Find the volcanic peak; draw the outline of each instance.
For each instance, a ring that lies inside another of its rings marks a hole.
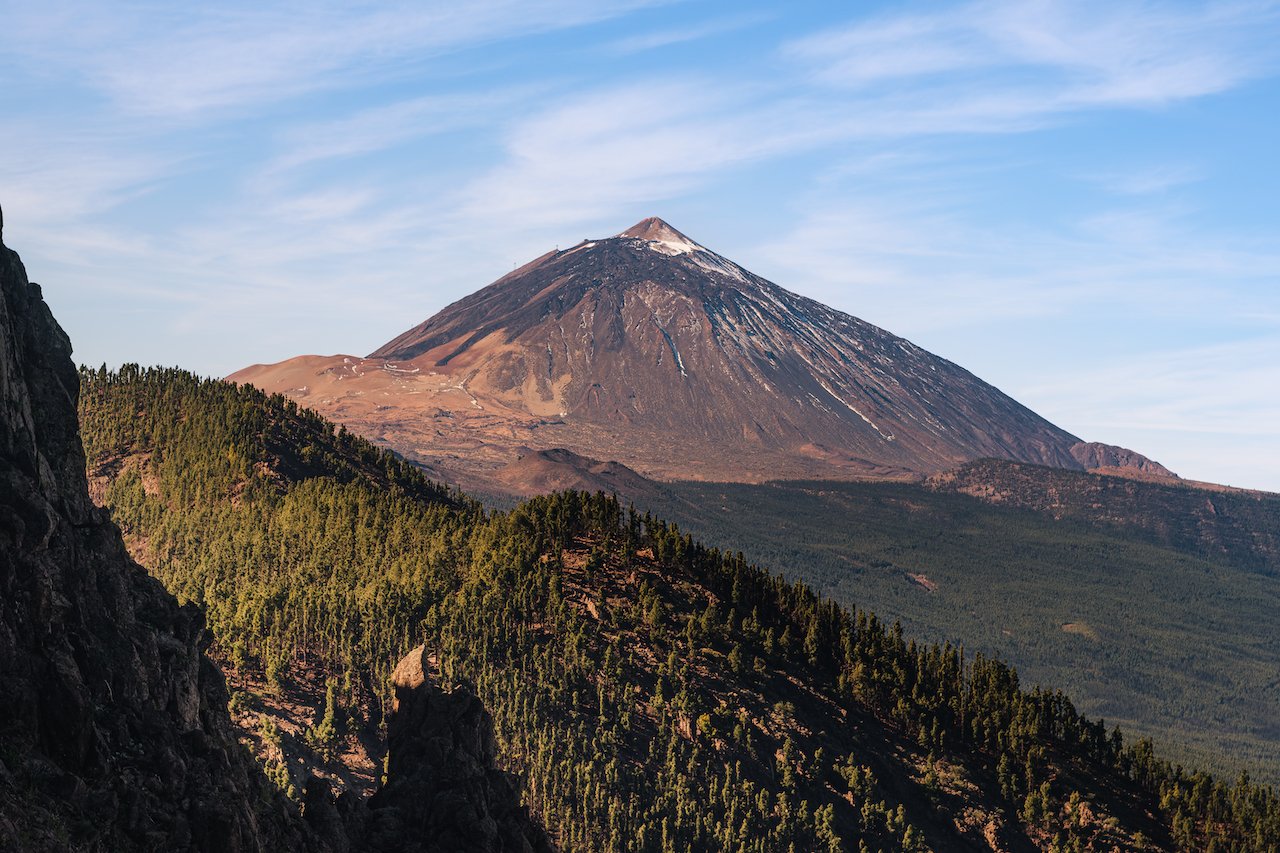
[[[398,444],[429,464],[451,467],[457,459],[491,474],[525,449],[566,448],[585,458],[616,460],[650,477],[758,482],[769,479],[900,479],[939,473],[969,460],[991,457],[1080,470],[1101,459],[1123,466],[1126,456],[1097,447],[1080,460],[1071,451],[1081,442],[970,373],[878,327],[770,283],[695,241],[653,216],[615,235],[547,253],[446,308],[369,355],[383,365],[362,379],[349,364],[305,362],[259,367],[233,377],[297,395],[350,427]]]
[[[655,245],[651,247],[666,254],[675,255],[698,251],[705,251],[705,248],[693,241],[658,217],[648,217],[619,233],[617,238],[630,238],[642,240]]]

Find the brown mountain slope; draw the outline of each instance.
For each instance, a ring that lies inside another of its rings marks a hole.
[[[923,485],[931,491],[964,493],[988,503],[1033,510],[1058,519],[1073,519],[1098,525],[1135,530],[1154,542],[1170,546],[1205,559],[1268,574],[1280,572],[1280,495],[1205,484],[1147,472],[1130,477],[1097,476],[1107,468],[1086,472],[1065,471],[1000,460],[979,460],[929,478]]]
[[[1072,453],[1081,442],[967,371],[875,326],[779,287],[695,243],[659,219],[648,219],[616,236],[548,253],[447,308],[365,358],[308,356],[239,371],[231,379],[282,392],[463,482],[486,477],[513,460],[519,448],[565,448],[594,459],[616,460],[659,479],[714,479],[753,482],[786,477],[910,479],[980,457],[1005,458],[1079,470],[1086,465]]]

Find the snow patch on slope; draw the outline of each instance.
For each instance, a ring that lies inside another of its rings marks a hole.
[[[736,264],[714,253],[701,247],[697,247],[698,254],[689,258],[692,262],[703,270],[725,276],[740,282],[747,283],[748,279],[743,269]]]
[[[661,324],[657,324],[656,317],[654,321],[669,347],[672,353],[675,363],[679,370],[682,377],[687,377],[687,373],[680,354],[671,336]]]
[[[824,381],[815,373],[815,379],[825,392],[838,402],[840,402],[874,429],[884,440],[889,441],[895,440],[895,436],[891,433],[886,434],[869,418],[853,405],[839,395]]]

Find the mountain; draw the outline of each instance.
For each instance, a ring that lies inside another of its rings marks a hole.
[[[616,235],[545,254],[393,339],[365,358],[304,356],[272,365],[255,365],[229,377],[287,395],[457,481],[501,491],[516,455],[563,447],[590,460],[615,460],[650,478],[749,482],[791,477],[839,479],[914,479],[976,458],[995,457],[1079,470],[1101,464],[1123,469],[1136,454],[1102,445],[1090,447],[958,366],[875,326],[779,287],[691,240],[660,219],[649,218]]]
[[[136,552],[171,587],[207,607],[217,641],[211,652],[245,688],[305,672],[330,685],[328,697],[300,713],[312,739],[339,756],[399,698],[384,691],[391,649],[426,643],[393,680],[432,667],[443,685],[468,685],[492,712],[494,761],[524,779],[524,799],[563,850],[783,851],[788,850],[1269,850],[1280,841],[1280,803],[1272,790],[1245,779],[1231,784],[1163,762],[1147,741],[1133,741],[1080,713],[1062,692],[1028,686],[1007,664],[951,646],[924,643],[862,608],[841,607],[800,584],[751,565],[739,554],[703,546],[681,529],[602,494],[559,492],[497,512],[420,487],[421,476],[386,453],[380,463],[359,440],[278,396],[168,369],[85,372],[82,414],[91,470],[105,472],[104,496]],[[293,465],[281,445],[295,440],[308,465]],[[843,484],[905,489],[932,495],[916,484]],[[986,510],[967,495],[937,496]],[[286,773],[307,773],[308,763],[290,761]]]
[[[228,712],[229,695],[223,675],[206,653],[212,642],[201,607],[180,603],[130,557],[110,514],[91,502],[77,415],[81,380],[72,362],[70,343],[19,260],[0,240],[0,851],[207,851],[213,853],[289,850],[340,853],[352,850],[493,853],[549,850],[544,831],[528,819],[511,779],[493,766],[492,719],[473,694],[462,688],[440,691],[410,654],[395,678],[396,705],[385,718],[390,742],[388,782],[366,803],[332,797],[325,782],[310,779],[303,814],[281,794],[244,750]],[[351,470],[372,478],[396,476],[395,467],[358,440],[346,457]],[[418,478],[408,493],[441,499]],[[320,456],[309,443],[288,455],[292,459]],[[299,440],[319,421],[299,418]],[[371,469],[365,449],[381,464]]]
[[[1071,519],[1099,529],[1126,530],[1152,541],[1204,559],[1280,579],[1280,495],[1183,480],[1160,474],[1158,464],[1123,478],[1099,475],[1108,467],[1089,472],[1072,472],[998,460],[979,460],[929,478],[923,485],[931,491],[963,493],[990,504],[1028,509],[1056,519]]]
[[[1095,442],[1081,442],[1071,448],[1072,456],[1087,470],[1141,479],[1167,481],[1180,479],[1173,472],[1159,463],[1129,449]]]

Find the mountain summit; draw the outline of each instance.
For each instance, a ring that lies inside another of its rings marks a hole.
[[[682,254],[689,251],[703,250],[703,248],[672,227],[660,218],[654,217],[649,217],[618,234],[618,238],[633,238],[652,243],[660,243],[672,254]]]
[[[287,394],[440,470],[494,471],[531,452],[562,447],[596,459],[614,459],[657,478],[756,481],[779,478],[912,478],[980,457],[994,457],[1075,469],[1085,467],[1071,452],[1080,441],[963,369],[877,327],[775,285],[701,245],[658,218],[648,218],[612,237],[586,241],[566,250],[548,252],[395,338],[365,358],[305,356],[275,365],[256,365],[231,377]]]

